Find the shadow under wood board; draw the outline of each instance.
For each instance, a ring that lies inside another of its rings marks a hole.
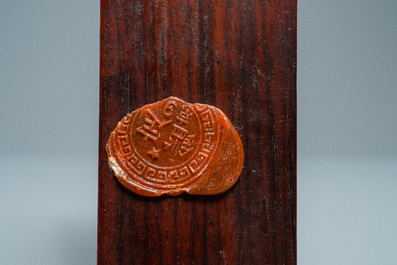
[[[172,1],[154,1],[110,0],[101,2],[100,73],[100,110],[98,236],[97,264],[296,264],[296,0],[207,1],[176,0]],[[196,196],[185,194],[177,196],[143,197],[128,190],[119,183],[108,165],[105,147],[111,133],[123,116],[146,104],[161,100],[170,96],[176,96],[190,103],[206,103],[221,109],[229,118],[240,135],[244,149],[244,167],[240,178],[234,186],[225,193],[211,196]]]

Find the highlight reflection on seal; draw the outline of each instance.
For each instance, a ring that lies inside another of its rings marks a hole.
[[[176,195],[186,192],[205,195],[218,194],[227,190],[234,185],[240,175],[243,164],[243,150],[241,141],[236,131],[227,118],[218,108],[203,104],[189,104],[176,97],[170,97],[164,100],[145,106],[125,116],[118,124],[116,129],[112,132],[106,147],[110,165],[119,181],[126,187],[132,191],[143,196]]]

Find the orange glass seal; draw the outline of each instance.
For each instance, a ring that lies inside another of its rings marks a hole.
[[[217,108],[206,104],[190,104],[176,97],[170,97],[161,101],[144,106],[125,116],[118,124],[116,128],[111,134],[106,147],[109,164],[120,183],[130,190],[143,196],[178,195],[184,192],[197,195],[213,195],[221,193],[231,188],[237,181],[243,168],[244,154],[242,143],[237,132],[225,114]]]

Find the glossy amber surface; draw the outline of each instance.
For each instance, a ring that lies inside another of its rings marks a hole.
[[[217,108],[206,104],[190,104],[176,97],[171,97],[152,104],[146,105],[127,115],[118,123],[116,128],[111,134],[106,147],[109,164],[120,183],[130,190],[143,196],[178,195],[184,192],[199,195],[212,195],[221,193],[231,188],[237,181],[243,168],[244,156],[242,143],[237,132],[225,114]]]

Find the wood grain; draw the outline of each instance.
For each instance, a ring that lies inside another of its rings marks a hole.
[[[233,1],[187,0],[161,1],[103,0],[101,4],[100,107],[98,237],[98,264],[296,264],[296,0],[267,0]],[[245,163],[241,177],[234,187],[225,193],[214,196],[193,196],[185,194],[177,197],[163,196],[155,198],[143,197],[130,192],[119,183],[108,166],[105,146],[111,132],[124,115],[146,104],[160,100],[169,96],[177,96],[188,102],[210,104],[219,108],[227,115],[240,134],[244,147]]]

